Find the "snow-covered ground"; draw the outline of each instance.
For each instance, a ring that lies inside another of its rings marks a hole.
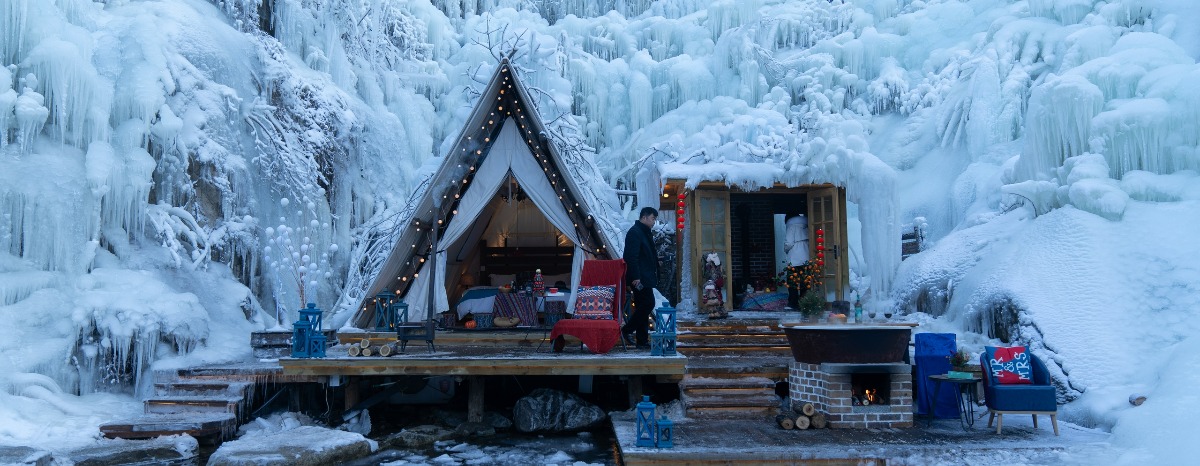
[[[137,411],[149,369],[246,358],[248,332],[288,322],[301,302],[280,258],[264,252],[271,229],[311,227],[311,245],[340,245],[306,294],[328,311],[335,327],[345,321],[362,278],[349,271],[373,267],[409,204],[407,200],[452,142],[499,54],[511,51],[544,116],[597,151],[594,162],[614,189],[633,189],[639,166],[672,162],[748,180],[759,175],[735,167],[769,163],[790,179],[834,178],[850,190],[852,282],[871,308],[902,308],[929,330],[954,331],[973,352],[1003,339],[1029,345],[1050,364],[1061,386],[1064,419],[1113,431],[1118,453],[1101,462],[1172,463],[1200,456],[1194,441],[1200,364],[1200,245],[1192,233],[1200,217],[1200,12],[1192,0],[276,0],[266,15],[257,0],[11,0],[0,2],[0,317],[0,443],[64,449],[94,441],[98,423]],[[864,232],[923,225],[928,250],[894,267],[888,240]],[[1138,408],[1125,401],[1135,392],[1149,398]]]

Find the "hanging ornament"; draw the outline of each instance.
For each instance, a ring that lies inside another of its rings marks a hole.
[[[677,203],[677,207],[681,210],[685,207],[685,203],[684,201],[680,201]]]
[[[685,218],[683,216],[679,216],[677,220],[678,223],[683,223],[685,222]]]
[[[816,247],[817,251],[822,251],[825,249],[823,245],[818,244]]]
[[[678,199],[682,200],[686,198],[686,194],[681,192],[682,193],[678,194]]]
[[[823,260],[824,258],[824,253],[822,252],[818,252],[817,254],[817,258]]]
[[[824,243],[824,239],[822,236],[818,236],[816,240],[817,243],[820,244]]]
[[[818,260],[817,263],[818,266],[823,267],[824,265],[824,261],[822,260]]]
[[[822,229],[818,229],[817,228],[816,233],[819,236],[823,236],[824,232],[824,230]]]
[[[679,230],[683,230],[686,224],[681,222],[677,224],[677,229]]]

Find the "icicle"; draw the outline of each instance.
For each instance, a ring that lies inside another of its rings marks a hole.
[[[14,112],[18,130],[18,139],[22,152],[27,154],[32,151],[34,142],[48,119],[50,112],[44,104],[44,97],[29,87],[25,87],[22,93],[16,100]],[[32,81],[37,82],[30,76],[26,78],[26,82]]]

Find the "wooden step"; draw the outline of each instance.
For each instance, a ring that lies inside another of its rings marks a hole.
[[[198,396],[177,395],[173,396],[162,396],[149,398],[144,401],[144,413],[149,414],[214,413],[226,413],[238,415],[241,405],[245,402],[244,398],[235,396]]]
[[[679,385],[681,390],[728,390],[733,389],[774,390],[776,382],[765,378],[757,377],[731,378],[699,378],[690,376],[681,381]]]
[[[742,395],[683,396],[684,404],[689,409],[697,407],[767,407],[778,408],[781,402],[780,398],[771,391]]]
[[[186,434],[198,438],[212,437],[218,441],[230,438],[236,433],[238,425],[235,415],[229,413],[188,413],[184,414],[148,414],[130,419],[105,423],[100,426],[100,431],[106,438],[145,439],[168,435]]]
[[[687,409],[687,417],[699,419],[773,419],[778,411],[778,407],[756,407],[699,407]]]
[[[246,396],[253,384],[245,381],[228,381],[216,379],[202,379],[198,380],[187,379],[168,382],[158,382],[154,383],[156,394],[161,396],[184,395],[227,395]]]

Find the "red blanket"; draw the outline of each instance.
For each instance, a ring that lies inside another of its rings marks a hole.
[[[572,319],[558,321],[554,326],[549,338],[554,342],[555,351],[561,351],[563,344],[562,335],[571,335],[581,340],[591,353],[596,354],[608,353],[620,340],[620,328],[618,323],[612,320]]]

